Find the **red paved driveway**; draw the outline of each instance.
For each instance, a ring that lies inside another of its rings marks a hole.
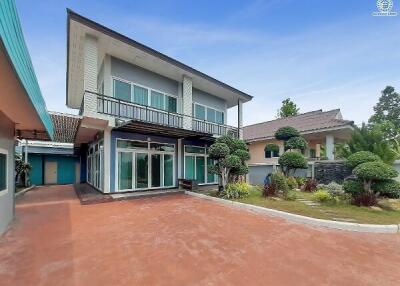
[[[312,228],[221,205],[184,195],[83,206],[77,200],[71,186],[54,186],[32,191],[19,200],[17,206],[17,219],[10,230],[0,238],[0,285],[250,285],[400,285],[400,235],[390,234],[365,234]]]

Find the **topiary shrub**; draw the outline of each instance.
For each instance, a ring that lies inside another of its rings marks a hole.
[[[217,160],[223,158],[224,158],[229,155],[230,151],[230,150],[227,144],[223,143],[215,143],[211,145],[209,149],[209,155],[211,159],[213,159]]]
[[[304,138],[299,136],[300,137],[291,137],[291,138],[284,142],[284,146],[285,150],[299,150],[303,151],[308,147],[308,143],[307,142]]]
[[[286,181],[286,177],[281,173],[280,172],[276,172],[271,175],[271,184],[275,185],[277,191],[283,194],[284,195],[286,195],[289,190],[289,188]]]
[[[301,135],[300,134],[298,130],[293,127],[289,126],[285,126],[287,127],[282,127],[278,129],[275,133],[275,137],[276,139],[286,141],[293,137],[297,137]]]
[[[306,178],[297,176],[295,177],[298,187],[301,188],[303,186],[306,181]]]
[[[294,190],[298,188],[298,185],[296,179],[293,177],[291,176],[287,178],[287,184],[290,190]]]
[[[250,159],[250,154],[247,150],[241,149],[239,149],[234,152],[233,151],[233,155],[235,155],[240,158],[241,161],[244,162]]]
[[[243,182],[240,182],[236,183],[231,183],[227,184],[224,190],[221,194],[221,198],[222,197],[226,199],[239,199],[247,197],[250,193],[251,187],[252,186],[247,183]]]
[[[393,198],[397,199],[400,198],[400,182],[393,180],[384,180],[386,181],[382,181],[374,183],[373,183],[371,187],[374,191],[379,193],[382,196],[389,198]]]
[[[281,169],[285,176],[289,175],[292,170],[294,175],[296,169],[307,169],[308,167],[306,158],[301,154],[297,152],[284,152],[286,153],[282,154],[278,160]]]
[[[371,183],[375,181],[387,180],[398,176],[398,172],[391,166],[380,161],[373,162],[369,162],[363,163],[359,165],[353,170],[353,174],[356,175],[359,179],[363,181],[364,187],[365,192],[371,192]]]
[[[351,155],[347,158],[346,165],[353,169],[362,163],[371,162],[381,161],[381,158],[377,155],[371,152],[367,151],[360,151]]]
[[[345,193],[347,193],[353,196],[357,195],[364,192],[363,184],[361,181],[357,180],[347,180],[349,181],[345,181],[342,186]]]

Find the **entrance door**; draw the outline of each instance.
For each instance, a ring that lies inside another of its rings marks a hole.
[[[55,161],[45,161],[45,184],[57,184],[57,162]]]
[[[138,153],[140,152],[136,153],[136,162],[135,171],[136,189],[145,189],[149,187],[148,184],[149,175],[148,160],[148,153]]]

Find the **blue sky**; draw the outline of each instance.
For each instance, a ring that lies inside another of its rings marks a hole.
[[[283,99],[290,97],[295,101],[303,112],[319,109],[329,109],[340,108],[345,118],[354,120],[357,124],[367,120],[372,113],[381,91],[388,84],[400,90],[400,1],[394,0],[394,10],[399,12],[398,17],[372,17],[372,12],[376,11],[376,0],[281,0],[253,1],[143,1],[115,0],[111,1],[37,0],[16,0],[27,43],[44,97],[49,110],[76,113],[65,106],[66,37],[66,7],[81,14],[185,63],[254,96],[253,101],[244,105],[244,123],[248,124],[273,119]],[[228,115],[228,123],[236,124],[236,112],[233,108]]]

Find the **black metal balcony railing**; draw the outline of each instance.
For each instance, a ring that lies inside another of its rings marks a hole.
[[[136,120],[156,124],[177,128],[182,128],[215,135],[229,135],[237,137],[238,135],[238,129],[234,127],[198,119],[191,116],[170,112],[152,107],[135,103],[92,92],[87,91],[84,96],[95,96],[97,103],[97,112],[103,114],[113,116],[122,119]],[[83,113],[85,107],[83,103],[80,113]]]

